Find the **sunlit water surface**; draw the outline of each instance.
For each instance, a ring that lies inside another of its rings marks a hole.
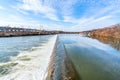
[[[79,35],[59,35],[60,39],[60,41],[64,44],[66,51],[66,52],[68,55],[70,59],[74,66],[75,70],[76,70],[78,75],[79,75],[79,80],[120,80],[120,52],[116,50],[118,49],[113,48],[110,46],[106,44],[102,43],[99,41],[95,39],[92,39],[87,37],[83,37]]]

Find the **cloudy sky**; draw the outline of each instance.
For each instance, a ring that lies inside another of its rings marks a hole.
[[[44,26],[41,28],[48,29],[66,30],[69,31],[80,31],[93,29],[100,28],[120,23],[120,0],[0,0],[0,25],[17,25],[31,25],[28,27],[36,28],[40,28],[40,26]]]

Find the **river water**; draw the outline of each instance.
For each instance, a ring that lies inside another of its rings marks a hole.
[[[79,35],[62,35],[60,36],[61,41],[65,46],[66,52],[68,55],[76,71],[79,76],[79,80],[120,80],[120,51],[119,51],[115,48],[111,46],[109,45],[111,44],[106,44],[102,43],[98,40],[89,38],[87,37],[83,37]],[[119,45],[118,47],[120,47]]]
[[[47,74],[47,69],[50,59],[50,57],[52,53],[56,40],[57,36],[55,35],[48,35],[46,36],[32,36],[16,37],[0,38],[0,80],[44,80],[44,79]]]
[[[60,34],[62,35],[58,35],[58,39],[56,55],[55,60],[55,69],[54,71],[52,80],[94,80],[120,80],[120,52],[118,49],[118,47],[120,48],[120,46],[117,46],[117,48],[112,46],[109,43],[104,43],[104,40],[102,41],[99,40],[86,37],[82,37],[81,35],[70,35]],[[22,57],[24,58],[19,57],[19,59],[17,56],[25,51],[34,51],[37,47],[39,48],[49,41],[49,39],[53,36],[29,36],[27,37],[18,37],[0,38],[0,80],[24,80],[22,79],[29,80],[39,80],[40,75],[36,76],[38,77],[37,79],[27,78],[20,78],[20,77],[13,79],[6,79],[10,77],[4,78],[4,76],[5,76],[12,72],[16,71],[18,70],[13,70],[13,67],[17,65],[18,65],[18,63],[13,61],[17,59],[25,61],[25,63],[31,59],[25,56]],[[61,78],[61,76],[63,77],[67,72],[67,76],[70,78]],[[70,60],[69,61],[65,61],[64,59],[66,58]],[[41,61],[37,61],[36,66],[38,62],[42,62]],[[78,77],[76,78],[72,78],[70,76],[74,77]],[[115,44],[116,46],[116,43],[113,43],[112,44],[112,45]],[[70,65],[66,63],[69,63],[70,61]],[[67,64],[67,66],[66,68],[65,66]],[[22,67],[24,66],[20,66],[18,67]],[[43,57],[44,59],[44,56],[40,56]],[[72,68],[71,66],[72,64]]]
[[[17,56],[21,51],[25,51],[29,50],[33,47],[36,47],[41,45],[45,43],[46,41],[47,43],[47,39],[48,40],[50,36],[30,36],[26,37],[12,37],[4,38],[0,38],[0,62],[6,62],[10,61],[10,58],[14,56]]]

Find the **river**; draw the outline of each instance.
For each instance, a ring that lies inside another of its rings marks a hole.
[[[0,38],[0,80],[43,80],[47,77],[45,77],[47,74],[47,68],[49,64],[51,53],[52,55],[52,51],[53,51],[57,36],[55,35],[48,35],[44,36],[33,36],[15,37],[10,37]]]
[[[81,35],[70,34],[64,35],[66,34],[60,34],[62,35],[58,35],[58,40],[56,50],[56,56],[54,60],[55,64],[54,66],[55,66],[52,80],[96,80],[120,80],[120,52],[118,49],[119,46],[115,47],[111,46],[111,44],[107,43],[107,44],[100,40],[86,37],[81,36]],[[22,37],[18,37],[0,38],[0,80],[13,80],[11,79],[7,76],[6,75],[13,73],[17,74],[16,72],[20,71],[16,69],[21,69],[20,67],[24,68],[23,67],[23,65],[19,65],[19,68],[17,68],[16,64],[17,65],[21,63],[20,62],[26,63],[30,61],[34,61],[33,58],[26,56],[18,56],[21,54],[23,55],[24,53],[22,52],[27,52],[36,50],[36,48],[38,48],[42,49],[42,46],[47,46],[49,45],[45,45],[49,40],[49,39],[54,36],[49,35],[51,36],[34,36]],[[21,77],[17,77],[20,75],[14,76],[14,80],[22,80],[20,79],[28,80],[42,80],[38,74],[39,72],[37,71],[37,75],[35,71],[31,73],[36,75],[37,76],[30,77],[30,75],[26,75],[27,73],[23,75],[21,79]],[[34,65],[40,62],[41,64],[42,60],[36,59],[35,61],[37,62],[34,64]],[[42,56],[38,55],[36,55],[43,58],[47,55]],[[64,78],[67,76],[68,77],[69,75],[69,79],[67,78],[68,79]],[[29,76],[30,78],[22,78],[25,77]],[[33,66],[30,62],[29,66]],[[52,38],[52,39],[51,42],[52,41],[56,38]],[[66,61],[65,59],[70,59]],[[111,43],[114,44],[116,45],[116,43]],[[33,77],[37,77],[38,78],[33,78]],[[72,78],[72,77],[76,77],[77,78]],[[9,62],[13,62],[12,64]],[[67,63],[67,67],[65,67],[66,65]],[[35,55],[35,52],[34,54],[31,55]],[[46,51],[49,52],[49,50]],[[38,61],[36,61],[36,60],[40,60]],[[16,66],[15,67],[15,68],[12,67]],[[41,66],[36,66],[39,67]]]
[[[62,43],[65,45],[66,52],[68,55],[76,71],[79,76],[79,80],[120,80],[120,51],[113,47],[108,44],[101,43],[99,40],[86,37],[83,37],[79,35],[62,35],[61,38]],[[119,45],[118,47],[120,47]]]

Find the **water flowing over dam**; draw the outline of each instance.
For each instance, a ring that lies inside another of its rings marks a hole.
[[[54,36],[37,36],[21,37],[5,38],[1,38],[0,41],[1,42],[5,40],[9,42],[1,43],[0,42],[1,46],[0,48],[2,48],[0,52],[1,63],[0,64],[0,80],[44,80],[45,76],[47,75],[47,71],[46,70],[48,66],[51,54],[55,44],[57,36],[56,35]]]
[[[76,34],[61,34],[59,35],[54,35],[38,36],[18,37],[0,38],[0,80],[120,80],[120,51],[107,44],[102,43],[98,40],[86,37],[82,37],[81,35]]]

